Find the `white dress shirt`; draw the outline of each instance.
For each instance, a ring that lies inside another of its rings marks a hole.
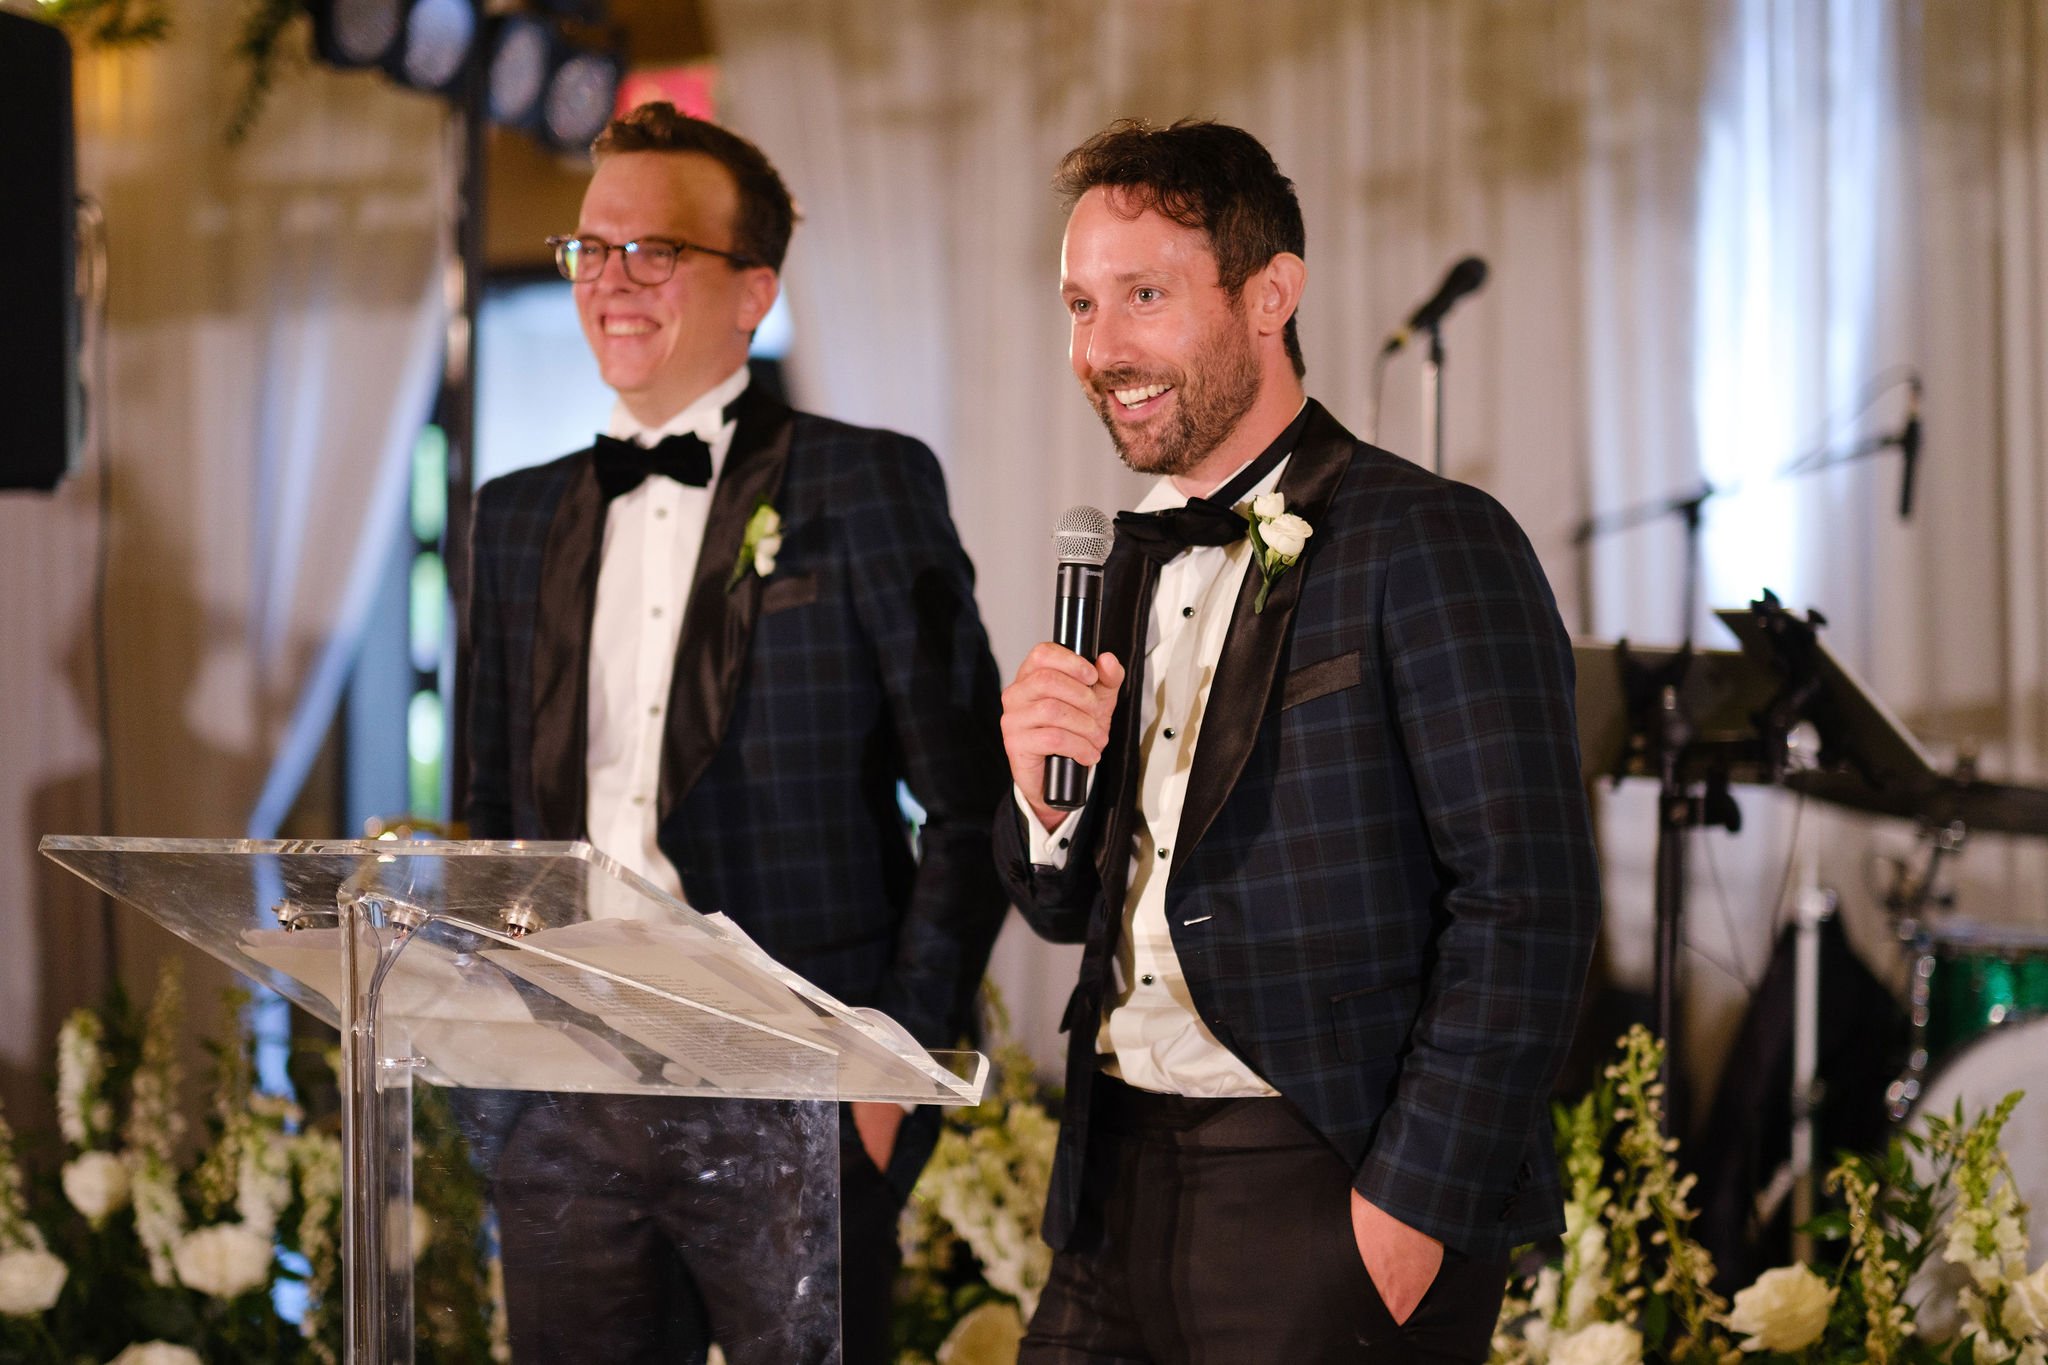
[[[1166,888],[1187,785],[1215,673],[1252,553],[1248,538],[1225,547],[1190,547],[1162,567],[1146,628],[1144,686],[1139,715],[1140,770],[1122,932],[1119,936],[1113,997],[1096,1039],[1106,1070],[1140,1089],[1203,1097],[1269,1096],[1278,1093],[1243,1060],[1222,1045],[1202,1022],[1174,950],[1166,915]],[[1049,833],[1028,810],[1019,791],[1034,863],[1061,868],[1078,811]],[[1153,511],[1185,505],[1190,499],[1162,476],[1135,509]],[[1284,458],[1247,496],[1273,490],[1287,465]]]
[[[608,424],[607,435],[651,446],[669,434],[695,433],[710,447],[712,483],[699,490],[658,474],[611,501],[606,518],[595,598],[588,679],[586,828],[592,845],[681,900],[681,879],[657,842],[663,741],[673,669],[687,597],[695,573],[711,499],[737,424],[724,418],[724,409],[746,389],[750,374],[744,365],[658,428],[645,428],[619,403]]]

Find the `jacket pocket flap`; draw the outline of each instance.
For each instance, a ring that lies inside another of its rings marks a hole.
[[[1347,653],[1300,667],[1288,673],[1281,687],[1281,709],[1287,709],[1329,694],[1358,685],[1362,680],[1361,652],[1353,650]]]
[[[816,574],[806,574],[772,579],[763,591],[760,610],[763,615],[811,604],[819,597],[819,584]]]

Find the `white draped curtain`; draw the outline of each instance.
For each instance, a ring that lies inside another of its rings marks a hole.
[[[232,6],[182,5],[169,43],[116,56],[88,54],[76,64],[80,189],[103,205],[109,245],[105,385],[90,401],[110,483],[107,613],[116,834],[212,837],[275,834],[328,730],[347,657],[390,535],[402,529],[407,456],[438,379],[446,166],[441,102],[400,92],[380,76],[301,67],[283,72],[267,114],[246,146],[228,149],[221,133],[242,69],[228,59],[238,22]],[[104,990],[97,899],[33,852],[40,834],[100,832],[91,607],[100,472],[93,459],[56,494],[0,496],[0,579],[9,589],[0,624],[0,827],[0,1076],[6,1102],[23,1120],[46,1111],[42,1077],[61,1014]],[[146,991],[171,943],[123,908],[115,924],[131,988]],[[192,956],[195,1029],[215,1032],[213,970]]]

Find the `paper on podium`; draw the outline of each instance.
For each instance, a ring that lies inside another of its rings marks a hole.
[[[490,948],[482,956],[663,1056],[667,1078],[681,1086],[709,1085],[727,1093],[782,1093],[790,1073],[829,1069],[843,1098],[934,1099],[957,1092],[958,1084],[902,1027],[872,1011],[856,1011],[775,961],[724,916],[703,916],[696,924],[635,919],[594,920],[541,931],[522,940],[517,948]]]

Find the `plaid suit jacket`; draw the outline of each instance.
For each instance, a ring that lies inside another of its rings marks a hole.
[[[1251,610],[1260,575],[1247,573],[1202,723],[1167,888],[1167,922],[1194,1001],[1209,1029],[1297,1107],[1356,1169],[1355,1188],[1380,1208],[1467,1254],[1494,1254],[1562,1228],[1547,1097],[1569,1044],[1599,917],[1598,875],[1578,762],[1572,655],[1541,568],[1520,529],[1494,500],[1360,442],[1315,403],[1279,488],[1315,529],[1301,561],[1277,582],[1263,614]],[[1064,870],[1030,865],[1014,802],[996,820],[997,855],[1013,898],[1043,936],[1087,944],[1069,1014],[1069,1091],[1046,1222],[1047,1239],[1059,1247],[1075,1235],[1095,1047],[1129,859],[1099,845],[1107,783],[1098,782]],[[1106,615],[1134,595],[1109,582]]]
[[[1005,905],[990,859],[986,813],[1009,783],[998,727],[999,682],[973,597],[973,572],[950,518],[939,464],[916,440],[800,414],[750,387],[739,401],[735,437],[716,487],[681,631],[665,735],[658,838],[695,909],[729,914],[774,957],[852,1005],[881,1007],[928,1046],[951,1046],[960,1035]],[[480,490],[474,524],[470,655],[468,820],[476,838],[576,839],[584,836],[588,660],[605,507],[588,450],[494,480]],[[727,587],[749,515],[765,499],[782,514],[785,535],[773,574]],[[898,805],[899,779],[927,812],[915,855]]]

